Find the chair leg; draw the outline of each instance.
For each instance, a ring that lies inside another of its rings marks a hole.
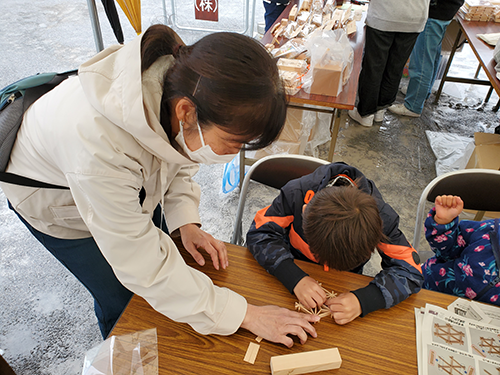
[[[478,78],[481,68],[481,65],[479,64],[475,74],[474,77],[474,78]]]
[[[499,99],[496,105],[492,108],[493,112],[497,112],[499,110],[500,106],[500,99]]]
[[[16,375],[15,373],[9,365],[1,355],[0,356],[0,374],[5,375]]]
[[[485,214],[485,211],[478,211],[475,216],[474,219],[474,221],[481,221],[483,218]]]
[[[489,100],[493,91],[493,86],[490,86],[489,90],[485,98],[484,103],[488,103]]]

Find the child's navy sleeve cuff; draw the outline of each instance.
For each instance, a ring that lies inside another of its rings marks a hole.
[[[292,294],[295,287],[300,280],[309,275],[298,267],[290,257],[281,262],[275,270],[273,274]]]
[[[370,284],[363,288],[351,292],[358,298],[360,303],[362,311],[361,317],[365,316],[369,313],[375,311],[379,309],[385,308],[386,303],[382,293],[380,289],[374,284]]]

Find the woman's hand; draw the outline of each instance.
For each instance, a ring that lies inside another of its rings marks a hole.
[[[276,306],[257,306],[248,304],[246,315],[240,327],[244,328],[261,337],[269,341],[283,344],[288,347],[292,347],[294,343],[292,338],[288,336],[289,334],[298,336],[303,345],[307,340],[307,332],[313,337],[318,337],[314,327],[309,323],[314,323],[320,320],[319,316],[300,313]]]
[[[434,216],[435,222],[439,224],[447,224],[454,220],[462,212],[464,204],[461,198],[457,196],[445,195],[437,196],[435,200],[435,206],[436,212]]]
[[[332,313],[334,319],[337,324],[342,325],[346,324],[350,322],[356,318],[361,315],[362,311],[359,301],[356,296],[352,293],[343,293],[338,296],[327,300],[326,304],[330,309]]]
[[[182,242],[185,248],[192,256],[195,261],[202,267],[205,263],[204,257],[197,249],[202,248],[210,255],[215,269],[219,271],[219,264],[224,270],[228,265],[228,259],[227,250],[223,241],[216,240],[209,234],[202,230],[195,224],[187,224],[179,228]]]
[[[311,309],[317,306],[321,307],[325,303],[326,299],[326,293],[321,287],[316,280],[309,276],[306,276],[299,281],[296,285],[293,291],[296,296],[301,304],[306,308]]]

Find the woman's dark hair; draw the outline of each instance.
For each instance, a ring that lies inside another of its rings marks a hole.
[[[199,124],[203,127],[215,125],[233,135],[241,136],[246,150],[256,150],[270,145],[279,135],[285,123],[287,101],[285,91],[274,60],[260,43],[249,37],[234,33],[213,33],[203,38],[191,46],[185,46],[174,31],[163,25],[155,25],[148,28],[142,39],[141,51],[142,55],[141,68],[144,73],[160,56],[172,54],[175,58],[175,62],[166,73],[163,85],[161,123],[164,128],[170,128],[171,103],[174,98],[188,97],[196,107]]]
[[[371,196],[355,187],[349,186],[334,186],[325,188],[317,192],[306,207],[303,216],[303,225],[304,235],[312,253],[320,264],[325,264],[331,268],[344,271],[351,270],[367,261],[379,243],[386,239],[383,233],[383,225],[375,199]]]

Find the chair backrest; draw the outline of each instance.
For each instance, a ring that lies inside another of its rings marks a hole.
[[[231,243],[239,245],[243,245],[242,226],[242,217],[246,200],[247,193],[250,181],[252,180],[274,188],[279,189],[292,180],[311,173],[321,165],[330,164],[328,161],[308,156],[300,155],[282,154],[284,155],[271,155],[263,158],[254,163],[250,169],[246,174],[241,188],[238,206]]]
[[[440,195],[453,195],[460,196],[464,203],[464,208],[479,211],[500,211],[500,171],[487,169],[466,169],[462,170],[449,172],[437,177],[429,183],[422,193],[418,204],[413,242],[413,247],[418,251],[421,233],[424,222],[425,206],[426,202],[434,202],[436,197]]]

